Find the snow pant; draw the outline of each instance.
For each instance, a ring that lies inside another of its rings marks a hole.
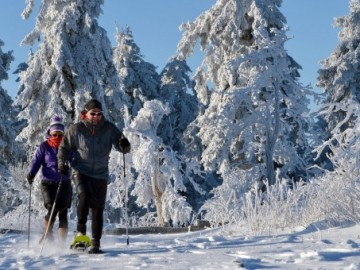
[[[47,213],[45,216],[45,221],[49,223],[52,207],[55,202],[54,212],[50,223],[54,223],[56,219],[57,215],[59,219],[59,228],[68,228],[68,216],[67,218],[68,211],[67,209],[71,207],[72,193],[71,181],[62,181],[58,196],[56,203],[55,199],[59,184],[59,182],[44,181],[44,179],[41,183],[41,191],[43,198],[45,208],[49,211]]]
[[[91,226],[92,232],[92,241],[93,245],[100,246],[100,240],[102,235],[103,223],[103,214],[105,203],[107,191],[107,179],[98,179],[94,178],[81,174],[76,173],[73,175],[73,179],[78,197],[77,212],[77,231],[83,234],[86,234],[86,224],[89,212],[89,209],[91,209],[92,217],[92,222]]]

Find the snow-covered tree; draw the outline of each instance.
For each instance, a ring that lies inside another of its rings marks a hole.
[[[21,178],[15,178],[11,168],[20,168],[21,166],[16,163],[21,157],[21,153],[20,149],[15,141],[16,131],[17,133],[16,124],[16,111],[12,106],[13,101],[5,89],[1,86],[1,82],[8,79],[8,72],[10,68],[10,65],[14,58],[11,51],[4,53],[1,48],[5,43],[0,39],[0,108],[2,109],[2,113],[0,117],[0,195],[0,205],[1,227],[8,220],[10,224],[17,221],[14,219],[8,219],[4,217],[9,211],[11,211],[23,202],[24,194],[24,174],[21,175]],[[12,228],[8,226],[7,228]]]
[[[325,91],[325,98],[319,111],[319,122],[321,126],[322,138],[325,142],[319,146],[318,151],[320,159],[324,159],[324,153],[331,153],[334,147],[339,147],[345,149],[351,148],[355,145],[348,145],[344,148],[345,139],[338,134],[344,132],[348,129],[353,130],[358,125],[358,114],[354,113],[355,109],[354,106],[359,106],[360,100],[360,31],[359,27],[360,17],[360,0],[350,0],[350,13],[346,16],[335,19],[335,26],[342,28],[339,34],[340,43],[331,54],[329,57],[321,62],[322,67],[319,71],[317,85]]]
[[[70,123],[77,120],[78,114],[85,103],[91,98],[96,98],[103,103],[105,114],[114,122],[121,126],[126,100],[126,94],[121,90],[118,76],[112,60],[112,48],[105,30],[98,25],[97,19],[102,11],[103,0],[74,0],[52,1],[42,0],[41,6],[34,29],[24,38],[21,45],[33,45],[41,40],[37,49],[29,59],[27,69],[20,74],[20,83],[23,88],[16,98],[15,104],[21,106],[20,118],[27,120],[27,126],[19,134],[18,139],[33,143],[42,139],[44,131],[48,125],[51,118],[54,114],[62,116],[65,122]],[[30,0],[27,7],[23,13],[25,20],[29,16],[33,8],[34,1]]]
[[[219,184],[213,175],[205,174],[199,162],[201,154],[201,143],[199,139],[190,138],[183,135],[186,130],[197,130],[197,127],[189,127],[190,123],[195,120],[199,110],[199,104],[194,89],[194,83],[189,74],[191,71],[185,60],[181,60],[175,57],[171,57],[161,73],[161,77],[160,100],[165,103],[170,107],[170,113],[164,116],[158,129],[158,134],[162,139],[165,144],[182,156],[182,167],[184,175],[187,174],[192,177],[185,177],[184,182],[187,191],[182,194],[196,211],[209,196],[209,191],[213,188]]]
[[[172,222],[175,227],[189,222],[192,209],[180,192],[186,190],[183,182],[185,177],[181,170],[181,160],[171,148],[163,144],[161,138],[157,136],[157,131],[162,118],[170,112],[169,107],[165,105],[158,100],[153,100],[145,102],[143,107],[131,123],[125,130],[125,134],[132,143],[132,166],[136,171],[136,179],[131,194],[136,197],[136,201],[139,206],[147,208],[155,204],[157,212],[158,223],[162,226]]]
[[[170,113],[164,117],[160,125],[158,134],[163,140],[165,144],[169,146],[175,151],[182,153],[183,151],[183,141],[182,136],[187,127],[195,118],[197,113],[198,105],[194,90],[194,84],[189,75],[191,71],[185,60],[180,60],[175,57],[171,57],[160,75],[161,77],[160,100],[168,105],[170,109]]]
[[[355,99],[350,99],[343,103],[337,103],[338,110],[343,111],[345,116],[342,120],[338,119],[336,124],[331,131],[331,137],[318,147],[318,154],[322,153],[325,148],[332,154],[327,156],[333,167],[329,170],[325,170],[321,177],[314,179],[313,183],[310,187],[309,193],[312,192],[317,196],[312,196],[312,199],[307,201],[308,206],[306,210],[306,217],[317,216],[317,220],[325,220],[336,223],[349,221],[358,223],[360,220],[360,179],[359,175],[360,161],[360,110],[359,101]],[[341,61],[337,63],[341,66]]]
[[[202,162],[207,170],[219,172],[228,188],[218,196],[229,196],[230,190],[235,190],[240,194],[244,192],[256,181],[265,178],[272,184],[278,179],[285,177],[289,179],[305,177],[306,154],[308,150],[306,134],[306,116],[309,100],[307,96],[308,90],[300,85],[298,81],[300,66],[289,56],[284,48],[286,40],[286,21],[279,9],[282,0],[254,0],[250,1],[230,0],[218,0],[211,9],[203,13],[194,21],[183,25],[183,36],[178,46],[178,56],[187,59],[193,52],[199,39],[205,55],[202,65],[198,68],[194,77],[197,96],[204,106],[204,111],[194,121],[199,130],[197,134],[203,145]]]
[[[360,0],[349,0],[350,11],[348,15],[335,19],[335,26],[340,27],[339,38],[340,43],[334,50],[329,57],[321,62],[322,66],[319,73],[317,85],[324,89],[325,98],[318,112],[323,134],[323,141],[316,149],[318,154],[317,160],[323,161],[319,164],[325,169],[323,176],[315,182],[319,190],[311,203],[316,207],[321,202],[327,202],[321,209],[322,218],[333,221],[346,221],[359,222],[360,184],[359,180],[360,154],[360,97],[359,93],[360,87],[360,30],[358,26],[360,19]],[[333,165],[329,168],[329,162],[324,162],[324,156]]]
[[[15,147],[15,143],[14,138],[16,134],[13,126],[15,122],[15,113],[12,107],[12,98],[8,95],[6,90],[1,87],[1,82],[8,79],[8,72],[11,63],[14,59],[11,51],[4,53],[1,48],[5,44],[0,38],[0,107],[2,111],[0,118],[0,164],[4,165],[15,160],[16,151],[14,151]]]
[[[135,117],[146,101],[158,98],[159,94],[160,77],[156,70],[156,68],[153,64],[146,62],[141,54],[140,49],[134,41],[132,32],[128,26],[125,30],[121,31],[117,29],[116,37],[117,45],[114,49],[114,62],[121,79],[121,85],[124,90],[130,97],[130,111],[131,117]]]

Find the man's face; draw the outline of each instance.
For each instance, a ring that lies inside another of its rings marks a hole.
[[[103,114],[101,110],[97,108],[96,108],[89,110],[86,114],[86,119],[93,125],[97,125],[101,120],[103,116]]]

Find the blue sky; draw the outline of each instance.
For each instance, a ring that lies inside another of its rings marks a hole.
[[[98,23],[107,30],[108,36],[115,46],[114,36],[117,24],[120,28],[128,26],[132,29],[134,38],[146,60],[157,66],[159,73],[164,66],[169,57],[175,54],[177,45],[182,33],[177,29],[182,22],[191,21],[204,11],[210,8],[217,1],[213,0],[105,0],[102,14]],[[347,15],[349,11],[347,0],[284,0],[281,10],[286,17],[290,29],[287,34],[290,39],[286,44],[287,52],[304,68],[301,72],[301,82],[305,85],[310,84],[314,86],[316,81],[317,71],[320,67],[319,61],[326,58],[338,44],[337,36],[339,29],[334,29],[332,25],[334,17]],[[18,86],[12,73],[20,62],[26,62],[30,47],[20,47],[19,44],[26,34],[30,32],[34,25],[34,19],[37,13],[40,0],[35,0],[37,6],[29,20],[25,21],[20,17],[25,5],[25,0],[1,1],[0,18],[0,38],[6,44],[2,47],[3,53],[13,49],[15,60],[11,66],[10,77],[8,81],[2,81],[1,86],[7,90],[10,96],[15,97]],[[188,60],[188,64],[194,70],[200,62],[200,53]]]

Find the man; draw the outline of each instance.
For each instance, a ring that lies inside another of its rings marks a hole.
[[[103,213],[106,197],[109,172],[108,166],[109,156],[112,146],[125,154],[130,152],[130,143],[116,126],[105,119],[102,110],[102,104],[97,100],[93,99],[85,104],[84,109],[81,113],[81,121],[71,126],[67,131],[59,148],[58,159],[59,172],[65,175],[69,168],[65,165],[67,161],[70,161],[71,154],[72,179],[75,185],[78,197],[77,214],[77,235],[85,235],[87,218],[90,208],[92,212],[92,233],[91,246],[88,253],[101,253],[100,246],[100,240],[102,235],[103,223]]]

